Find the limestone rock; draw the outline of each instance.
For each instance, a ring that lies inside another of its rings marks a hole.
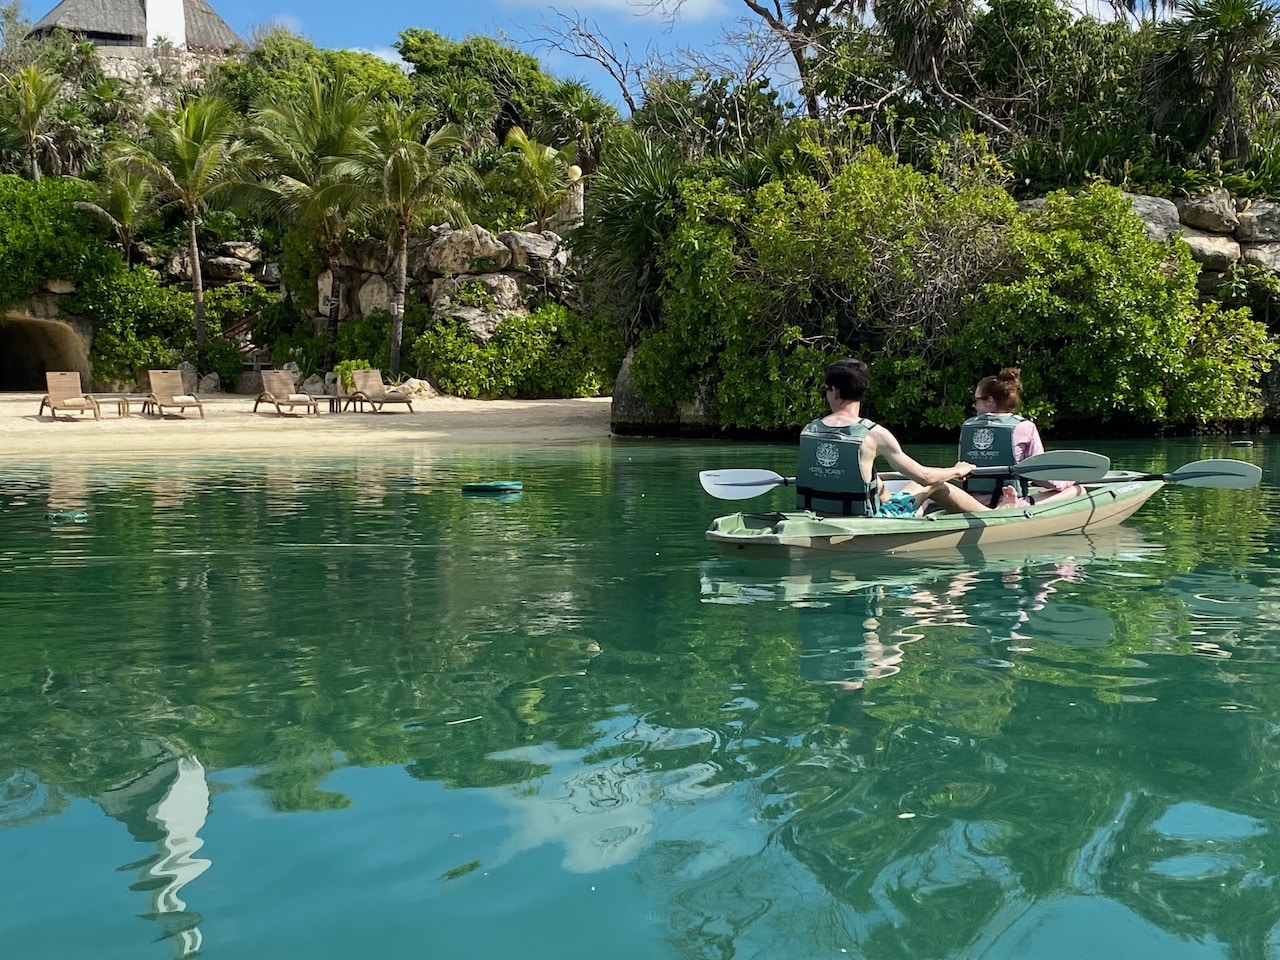
[[[541,280],[553,280],[565,271],[568,261],[568,252],[562,238],[554,232],[531,233],[519,231],[505,231],[497,237],[511,252],[510,270],[526,272]]]
[[[343,285],[335,282],[335,275],[330,269],[321,272],[317,278],[317,294],[318,312],[321,317],[328,317],[330,298],[337,299],[338,312],[337,316],[340,321],[348,316],[347,298],[343,296]]]
[[[239,259],[255,265],[262,262],[262,252],[259,246],[251,242],[245,241],[228,241],[219,245],[218,249],[219,255]]]
[[[488,231],[476,226],[469,229],[446,231],[433,240],[425,250],[424,267],[432,273],[443,275],[453,275],[477,272],[488,272],[506,269],[511,261],[511,251],[505,244],[501,243]]]
[[[364,273],[384,275],[391,269],[390,253],[387,242],[371,239],[344,246],[339,259],[340,266]]]
[[[392,287],[383,277],[374,275],[368,278],[360,288],[357,294],[357,300],[360,315],[366,317],[376,310],[390,311],[393,295]]]
[[[257,264],[253,267],[252,273],[253,277],[261,283],[268,286],[278,285],[282,279],[282,268],[280,264],[272,262]]]
[[[1130,201],[1135,213],[1146,225],[1148,236],[1158,242],[1164,242],[1181,232],[1181,223],[1177,206],[1169,199],[1127,193],[1123,195]]]
[[[432,384],[425,380],[416,378],[408,378],[395,388],[397,392],[413,400],[433,398],[441,394]]]
[[[210,373],[199,379],[198,388],[198,393],[202,395],[204,394],[221,392],[221,382],[218,373]]]
[[[182,282],[190,281],[192,276],[191,261],[188,249],[184,246],[173,248],[165,260],[164,267],[164,273],[173,279]]]
[[[45,281],[42,286],[45,291],[59,295],[63,295],[74,293],[76,289],[76,285],[73,281],[62,279],[51,279]]]
[[[324,395],[331,392],[326,389],[326,380],[318,374],[312,374],[298,386],[298,391],[315,395]]]
[[[1235,231],[1236,240],[1254,242],[1265,242],[1280,241],[1280,203],[1272,201],[1255,201],[1238,214],[1239,224]]]
[[[699,387],[693,400],[676,406],[652,407],[641,399],[636,392],[630,372],[632,353],[628,352],[624,359],[615,382],[611,403],[611,430],[614,434],[647,436],[681,434],[705,435],[720,430],[710,412],[710,388],[705,385]]]
[[[211,281],[222,281],[226,282],[242,280],[251,270],[252,264],[245,260],[233,257],[221,256],[209,259],[203,266],[204,276]]]
[[[1188,228],[1183,231],[1181,239],[1188,245],[1193,259],[1208,271],[1224,271],[1241,258],[1241,248],[1239,242],[1228,236],[1209,233]]]
[[[1280,272],[1280,242],[1242,245],[1242,258],[1246,263],[1262,267],[1272,271]]]
[[[1234,202],[1226,188],[1217,188],[1209,193],[1196,197],[1176,202],[1181,222],[1189,226],[1213,233],[1231,234],[1239,224]]]
[[[196,367],[188,361],[182,361],[177,368],[181,375],[183,390],[185,394],[193,395],[197,394],[199,379]]]

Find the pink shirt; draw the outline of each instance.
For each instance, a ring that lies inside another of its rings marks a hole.
[[[1023,420],[1017,424],[1013,433],[1013,442],[1015,461],[1019,462],[1030,457],[1039,455],[1045,452],[1041,437],[1034,422],[1029,420]],[[1074,485],[1069,482],[1059,482],[1043,480],[1031,481],[1036,486],[1057,490],[1064,490]]]

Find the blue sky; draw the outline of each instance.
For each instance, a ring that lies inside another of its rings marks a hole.
[[[554,21],[552,7],[596,22],[617,47],[625,42],[638,58],[650,44],[665,51],[680,45],[702,47],[719,34],[719,24],[733,20],[743,8],[739,0],[685,0],[679,22],[669,30],[659,14],[645,11],[645,4],[636,0],[572,0],[550,3],[527,0],[374,0],[354,4],[333,0],[209,0],[214,9],[244,38],[257,26],[277,21],[322,47],[366,49],[390,57],[399,32],[412,26],[427,29],[458,39],[471,34],[506,35],[519,47],[539,57],[547,71],[561,77],[581,77],[605,98],[618,103],[617,89],[608,78],[581,60],[524,45],[521,41],[540,34],[539,25],[542,20]],[[23,0],[26,17],[34,22],[54,6],[57,0]]]

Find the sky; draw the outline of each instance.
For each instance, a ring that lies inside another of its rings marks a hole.
[[[473,34],[506,35],[513,45],[540,58],[546,71],[561,78],[582,78],[600,95],[615,103],[620,100],[616,86],[605,74],[582,60],[523,42],[543,34],[539,26],[542,21],[557,22],[552,8],[595,22],[616,47],[626,43],[639,59],[649,45],[666,51],[677,46],[705,46],[719,34],[720,24],[732,22],[742,7],[741,0],[686,0],[675,28],[669,28],[658,13],[646,12],[643,0],[567,0],[550,4],[536,0],[371,0],[355,4],[333,0],[209,0],[211,5],[240,36],[248,39],[255,28],[276,22],[326,48],[361,48],[394,60],[393,46],[402,30],[412,27],[426,28],[456,40]],[[45,15],[58,0],[23,0],[25,16],[32,22]]]

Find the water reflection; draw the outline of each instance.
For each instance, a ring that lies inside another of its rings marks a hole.
[[[162,758],[141,776],[105,791],[94,799],[106,814],[122,822],[136,841],[155,844],[155,854],[130,867],[138,870],[138,879],[131,889],[147,892],[150,909],[144,916],[160,925],[163,937],[172,940],[175,958],[190,957],[200,950],[203,940],[200,930],[201,915],[188,910],[180,891],[210,868],[210,861],[194,855],[204,846],[198,832],[204,827],[209,808],[209,791],[203,764],[194,756],[179,752],[166,743],[154,743],[151,748]]]

